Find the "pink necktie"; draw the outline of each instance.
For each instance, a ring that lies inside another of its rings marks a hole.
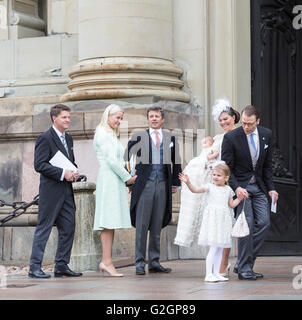
[[[159,133],[156,129],[155,132],[155,134],[156,146],[158,150],[160,147],[161,141],[160,143]]]

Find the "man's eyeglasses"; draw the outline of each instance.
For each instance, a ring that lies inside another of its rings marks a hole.
[[[255,125],[257,121],[250,123],[245,122],[241,121],[242,126],[247,127],[251,127]]]

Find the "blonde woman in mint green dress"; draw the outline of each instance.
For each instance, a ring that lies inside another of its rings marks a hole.
[[[111,276],[124,276],[117,272],[112,262],[112,248],[115,229],[131,228],[131,224],[128,201],[128,195],[126,183],[130,185],[134,183],[136,176],[132,177],[125,168],[125,163],[123,158],[124,150],[117,136],[119,126],[124,114],[123,110],[118,105],[109,105],[104,112],[101,122],[96,129],[93,144],[96,155],[99,165],[99,169],[96,187],[96,205],[94,221],[94,230],[101,230],[102,254],[102,258],[99,266],[101,271],[106,273]]]

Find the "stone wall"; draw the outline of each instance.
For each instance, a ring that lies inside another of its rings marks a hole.
[[[43,97],[26,101],[26,99],[6,99],[4,109],[9,110],[15,110],[15,115],[0,116],[0,148],[1,152],[0,165],[0,199],[4,198],[8,201],[20,199],[30,201],[38,193],[39,175],[35,173],[33,168],[34,142],[38,135],[50,127],[51,123],[49,112],[50,108],[56,103],[54,98],[48,98]],[[125,147],[132,130],[147,128],[146,113],[146,108],[154,103],[152,97],[139,100],[135,99],[121,100],[98,100],[70,102],[66,103],[72,110],[69,132],[74,137],[74,151],[80,172],[86,175],[89,181],[96,182],[97,164],[92,146],[92,140],[95,129],[101,119],[102,113],[106,106],[112,103],[118,103],[125,109],[124,126],[128,125],[128,130],[123,131],[122,142]],[[193,105],[172,101],[159,101],[155,104],[165,108],[167,114],[165,126],[168,130],[179,129],[188,129],[195,130],[195,135],[198,128],[199,116],[203,113],[203,109],[196,109]],[[22,114],[23,110],[27,110],[27,115]]]
[[[205,129],[206,134],[214,135],[222,131],[211,119],[211,106],[217,97],[226,96],[237,110],[251,103],[250,44],[250,0],[168,0],[144,1],[66,0],[39,1],[35,0],[0,0],[0,198],[7,201],[20,200],[30,201],[38,192],[39,176],[33,169],[34,141],[39,134],[50,126],[49,108],[62,99],[66,101],[81,99],[80,101],[66,102],[73,109],[70,131],[75,141],[75,154],[81,173],[85,174],[90,182],[96,182],[97,165],[92,148],[92,139],[95,126],[99,122],[103,109],[112,102],[119,103],[125,106],[129,129],[123,136],[124,144],[131,130],[146,128],[146,119],[144,113],[147,106],[157,102],[168,111],[166,126],[170,129],[176,128]],[[23,250],[15,249],[14,244],[20,244],[24,238],[30,247],[33,227],[8,228],[0,228],[0,244],[2,240],[2,256],[6,259],[22,259],[28,247]],[[196,248],[186,251],[173,245],[172,240],[176,227],[172,224],[163,231],[162,254],[164,259],[175,257],[204,257],[204,249]],[[117,233],[114,255],[129,254],[133,249],[126,250],[125,240],[133,243],[133,231]],[[186,164],[194,154],[189,150],[184,150]],[[56,242],[54,233],[48,250],[50,258],[53,254],[52,243]],[[122,20],[124,27],[122,33],[119,24]],[[177,221],[177,209],[175,209],[175,221]]]
[[[4,97],[25,97],[59,95],[66,92],[66,84],[69,82],[68,73],[72,65],[78,62],[77,45],[78,38],[77,35],[53,35],[45,37],[20,39],[16,40],[4,40],[0,41],[0,68],[1,72],[0,85],[0,91],[6,88],[8,93]],[[0,96],[0,101],[1,105],[4,96]]]
[[[39,134],[49,128],[51,124],[49,113],[50,108],[57,102],[54,97],[29,99],[6,99],[5,109],[14,111],[15,115],[0,116],[1,125],[0,146],[2,150],[0,161],[0,199],[10,202],[18,200],[30,201],[38,194],[39,176],[34,170],[33,163],[35,139]],[[158,105],[164,108],[166,117],[165,128],[169,130],[182,129],[189,129],[195,139],[199,125],[199,117],[203,114],[203,110],[192,105],[175,101],[162,101],[153,102],[158,99],[150,96],[139,99],[109,100],[97,100],[70,102],[65,103],[71,108],[71,124],[69,130],[74,139],[74,151],[76,160],[80,173],[86,175],[89,182],[95,183],[98,171],[98,166],[93,149],[92,142],[94,131],[100,121],[104,109],[111,103],[117,103],[125,109],[124,123],[121,127],[121,141],[125,146],[133,130],[147,129],[146,108],[152,105]],[[32,226],[19,226],[17,227],[6,227],[0,228],[0,250],[2,254],[0,260],[29,260],[34,230]],[[112,254],[115,259],[134,257],[134,247],[135,229],[117,230]],[[163,240],[162,259],[175,259],[178,254],[171,237],[175,231],[179,205],[179,193],[174,196],[173,216],[174,226],[164,231],[162,236]],[[56,230],[54,227],[45,255],[45,260],[53,259],[56,250],[57,236]],[[181,151],[189,161],[192,157],[191,150],[182,147]],[[186,139],[180,138],[182,145]],[[193,141],[190,141],[190,148],[193,147]],[[27,110],[27,115],[23,114],[23,110]],[[93,237],[99,237],[95,231]]]

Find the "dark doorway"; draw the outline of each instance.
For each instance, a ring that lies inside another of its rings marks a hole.
[[[300,122],[302,118],[302,29],[295,29],[293,25],[294,16],[293,9],[296,5],[302,5],[302,0],[251,0],[251,28],[252,50],[252,103],[261,109],[261,124],[272,129],[276,143],[276,147],[273,159],[273,169],[275,185],[280,197],[278,203],[277,214],[271,213],[271,226],[267,240],[262,248],[261,255],[302,255],[302,194],[301,190],[302,174],[302,122]]]

